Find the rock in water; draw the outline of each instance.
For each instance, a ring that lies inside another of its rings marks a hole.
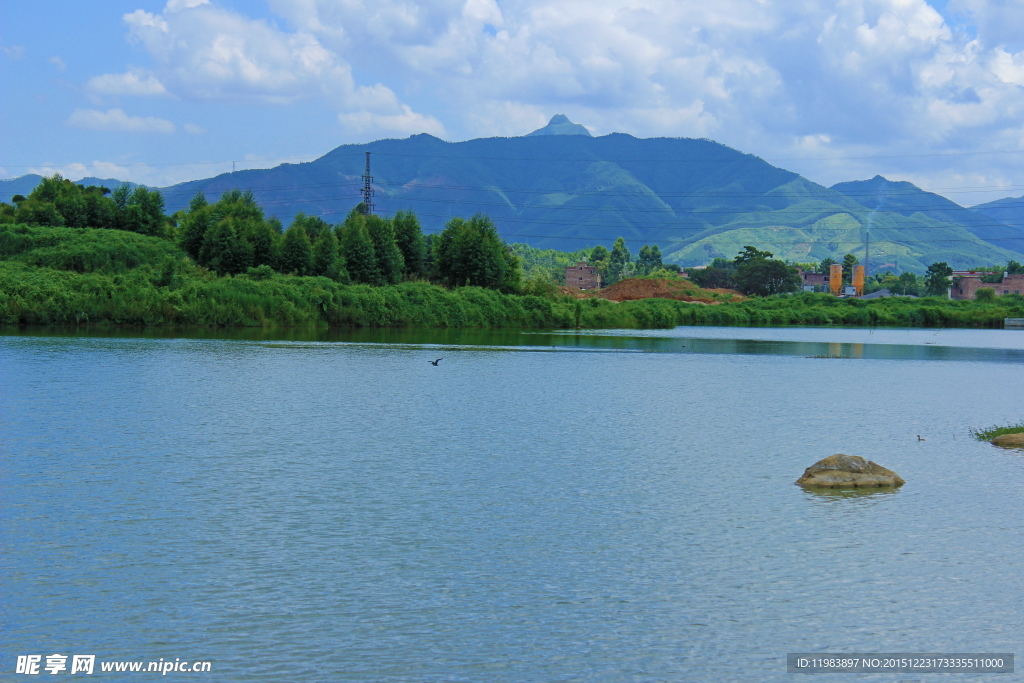
[[[794,483],[806,487],[822,487],[829,488],[852,487],[879,487],[886,486],[897,487],[906,483],[898,474],[871,461],[866,461],[863,457],[840,454],[835,454],[819,461],[806,469],[803,475]]]
[[[991,440],[992,444],[997,446],[1015,448],[1019,448],[1024,447],[1024,432],[1000,435]]]

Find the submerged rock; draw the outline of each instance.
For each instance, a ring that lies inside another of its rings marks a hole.
[[[806,469],[803,475],[795,483],[802,486],[831,488],[850,487],[897,487],[906,483],[898,474],[871,461],[866,461],[863,457],[843,454],[835,454],[819,461]]]
[[[1005,434],[994,438],[990,441],[994,445],[1004,447],[1024,447],[1024,432],[1019,433]]]

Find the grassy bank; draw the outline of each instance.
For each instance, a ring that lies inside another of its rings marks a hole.
[[[1020,433],[1024,432],[1024,421],[1018,424],[1006,426],[994,426],[987,428],[970,428],[970,433],[974,438],[980,441],[990,441],[995,438],[1003,435]]]
[[[475,287],[448,289],[425,282],[409,282],[393,286],[343,285],[327,278],[280,275],[265,269],[233,277],[221,277],[197,266],[169,241],[121,231],[14,226],[0,226],[0,323],[40,325],[84,324],[105,325],[301,326],[566,328],[571,327],[661,327],[674,325],[673,311],[655,302],[625,308],[608,301],[580,304],[568,297],[521,296]]]
[[[409,282],[393,286],[343,285],[327,278],[279,275],[267,268],[234,277],[221,277],[197,266],[169,241],[122,231],[0,225],[0,324],[179,325],[271,327],[326,326],[407,327],[608,328],[669,328],[678,325],[823,325],[951,327],[1001,327],[1004,317],[1024,317],[1024,298],[1008,295],[988,302],[959,302],[937,299],[840,300],[825,294],[805,294],[709,306],[665,299],[649,299],[616,303],[602,299],[577,300],[567,296],[536,296],[509,294],[475,287],[448,289],[425,282]]]
[[[1006,317],[1024,317],[1024,297],[1012,295],[999,297],[991,301],[956,301],[935,297],[918,299],[895,297],[869,300],[839,299],[828,294],[805,293],[789,296],[747,299],[743,302],[704,307],[692,307],[680,311],[679,324],[690,325],[814,325],[928,327],[959,327],[1002,328]]]

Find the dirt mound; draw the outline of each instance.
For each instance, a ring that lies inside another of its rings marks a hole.
[[[704,290],[686,279],[668,279],[628,278],[596,292],[591,295],[619,302],[651,298],[661,298],[710,304],[716,304],[725,301],[741,301],[744,297],[737,291],[726,289]],[[711,296],[712,292],[720,295],[717,297]],[[729,298],[721,297],[722,294],[730,295]]]

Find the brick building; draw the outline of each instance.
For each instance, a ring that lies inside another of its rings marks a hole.
[[[975,300],[977,290],[983,288],[989,288],[994,290],[996,296],[1001,296],[1007,294],[1024,294],[1024,274],[1004,274],[1001,283],[988,283],[981,280],[982,273],[971,271],[960,271],[953,274],[954,280],[950,292],[952,299],[961,300]]]
[[[805,271],[801,268],[797,267],[796,269],[802,281],[802,287],[804,291],[828,291],[829,287],[829,281],[830,275],[827,273],[816,273]]]
[[[601,286],[601,279],[596,267],[587,265],[586,261],[580,261],[576,265],[566,267],[566,286],[576,287],[582,290],[599,289]]]

